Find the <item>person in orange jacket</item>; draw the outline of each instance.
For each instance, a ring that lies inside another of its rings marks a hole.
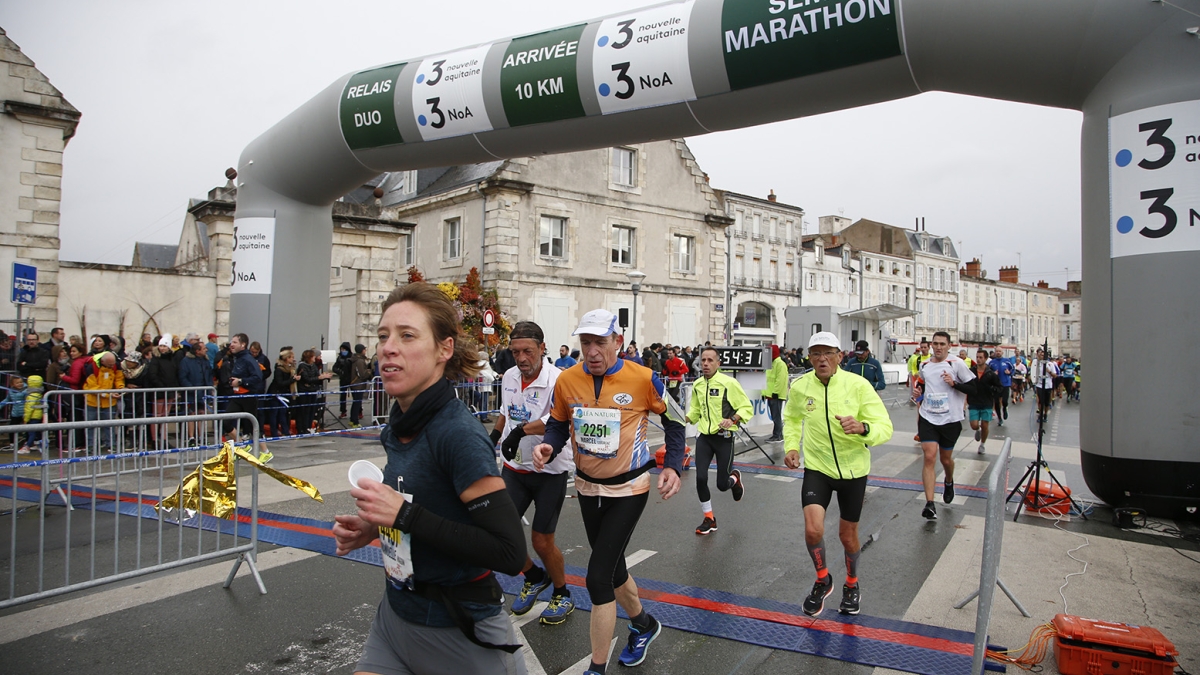
[[[117,365],[116,356],[110,352],[102,352],[96,356],[83,386],[84,390],[99,392],[124,389],[124,377]],[[85,418],[89,421],[113,419],[121,394],[117,393],[86,394]],[[113,446],[113,434],[112,427],[102,429],[100,450],[111,450]],[[87,444],[90,449],[95,447],[95,429],[88,428],[87,433]]]

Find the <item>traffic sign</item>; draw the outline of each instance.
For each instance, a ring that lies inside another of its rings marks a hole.
[[[12,269],[12,289],[11,302],[15,304],[35,304],[37,295],[37,267],[14,262]]]
[[[494,311],[490,309],[486,309],[484,313],[483,318],[483,326],[486,328],[492,328],[495,324],[496,319]],[[485,331],[486,332],[490,333],[491,332]]]

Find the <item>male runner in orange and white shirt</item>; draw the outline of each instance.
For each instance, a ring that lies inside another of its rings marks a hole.
[[[629,641],[618,658],[623,666],[636,666],[644,661],[647,646],[661,633],[661,624],[642,609],[634,579],[628,573],[624,561],[625,549],[647,502],[651,483],[648,471],[656,464],[647,443],[648,414],[659,413],[666,437],[665,465],[656,485],[662,498],[668,499],[679,491],[683,457],[686,446],[682,412],[670,397],[664,397],[665,387],[654,371],[617,356],[623,344],[616,316],[602,308],[586,313],[574,334],[580,337],[583,364],[562,372],[555,386],[554,400],[543,443],[534,448],[534,464],[538,469],[555,458],[570,438],[575,454],[577,499],[592,550],[585,582],[593,603],[590,633],[592,656],[588,673],[604,675],[619,602],[631,620]]]

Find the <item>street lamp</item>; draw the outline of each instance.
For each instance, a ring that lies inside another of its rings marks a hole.
[[[637,304],[637,297],[640,290],[642,281],[647,275],[637,270],[634,270],[627,273],[627,277],[629,278],[633,295],[632,330],[632,334],[631,343],[636,344]]]

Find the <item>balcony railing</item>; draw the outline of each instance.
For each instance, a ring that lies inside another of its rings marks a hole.
[[[782,242],[781,238],[776,236],[770,236],[768,239],[769,243],[774,244],[781,244]]]
[[[793,238],[787,238],[783,241],[787,247],[791,247],[793,248],[797,246],[797,240]]]
[[[764,235],[755,233],[756,234],[751,234],[751,239],[755,241],[764,241],[765,238]]]
[[[733,230],[733,238],[741,238],[743,239],[747,237],[747,232],[739,230]]]

